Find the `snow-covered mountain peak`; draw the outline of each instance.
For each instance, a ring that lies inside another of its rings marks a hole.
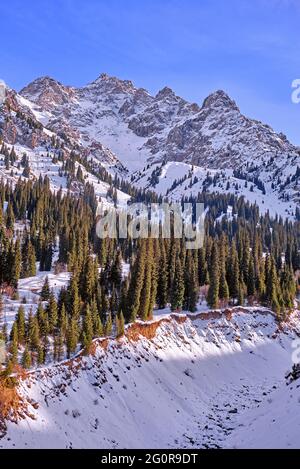
[[[132,81],[119,79],[118,77],[111,76],[103,72],[98,78],[90,83],[87,87],[83,87],[83,89],[88,88],[99,89],[100,92],[108,93],[123,94],[132,94],[137,90]]]
[[[27,87],[22,90],[24,90],[33,86],[39,87],[50,86],[57,86],[55,85],[63,86],[59,81],[48,75],[46,75],[37,78],[27,85]]]
[[[70,100],[74,99],[75,91],[72,87],[63,85],[58,81],[48,76],[44,76],[36,79],[20,91],[20,95],[41,107],[45,111],[52,111],[59,106],[68,104]]]
[[[176,98],[175,92],[170,88],[166,86],[164,88],[159,91],[155,97],[156,100],[159,100],[167,98]]]
[[[204,101],[202,107],[202,109],[213,108],[218,108],[218,110],[225,109],[230,109],[234,110],[239,111],[239,109],[235,101],[232,99],[230,97],[227,93],[222,90],[217,90],[208,96]]]
[[[122,79],[103,73],[96,80],[80,88],[66,86],[48,76],[37,79],[11,98],[12,104],[2,111],[0,126],[5,141],[13,145],[17,143],[33,148],[42,143],[45,137],[38,124],[47,127],[47,132],[51,131],[81,150],[85,156],[95,158],[112,168],[126,168],[133,175],[136,183],[149,187],[153,181],[152,174],[157,165],[173,163],[177,165],[191,165],[198,166],[205,176],[198,180],[183,181],[180,188],[176,183],[176,198],[202,192],[208,170],[227,172],[220,184],[213,183],[213,190],[220,191],[232,189],[236,194],[240,187],[239,195],[244,195],[253,202],[262,203],[255,194],[255,185],[260,195],[285,201],[288,205],[289,214],[295,213],[294,201],[298,203],[300,199],[297,167],[300,163],[299,148],[291,144],[283,134],[278,134],[269,126],[257,120],[248,118],[241,113],[235,101],[224,90],[218,90],[209,95],[200,106],[179,96],[167,85],[153,96],[147,90],[135,86],[132,81]],[[25,115],[36,120],[34,129],[28,129],[28,122],[23,120]],[[176,182],[173,175],[165,190],[170,189]],[[128,177],[128,172],[124,172],[124,177]],[[247,180],[250,184],[247,190]]]

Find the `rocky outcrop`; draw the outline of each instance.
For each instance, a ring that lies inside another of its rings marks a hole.
[[[20,104],[17,93],[12,90],[7,90],[6,98],[0,109],[0,135],[5,142],[13,145],[18,144],[26,146],[32,149],[40,145],[44,145],[49,139],[49,135],[45,134],[43,130],[43,126],[37,119],[35,115],[29,107]]]
[[[284,134],[277,134],[267,125],[244,116],[240,111],[235,101],[222,90],[218,90],[207,97],[201,106],[187,101],[180,97],[169,87],[165,87],[153,96],[143,88],[138,88],[130,81],[102,74],[96,80],[81,88],[66,86],[49,77],[38,78],[22,90],[19,95],[11,91],[0,111],[0,131],[5,141],[14,144],[18,143],[32,148],[49,140],[49,132],[42,131],[45,127],[64,140],[68,145],[80,150],[82,155],[95,158],[114,169],[125,178],[130,174],[137,182],[149,166],[150,175],[153,171],[151,165],[172,162],[182,162],[202,167],[205,171],[214,170],[225,170],[234,174],[242,185],[244,180],[255,181],[259,188],[266,186],[269,193],[273,191],[273,182],[279,199],[298,203],[300,178],[296,168],[300,163],[300,150],[289,142]]]
[[[291,144],[283,134],[277,134],[268,126],[242,115],[236,103],[223,90],[218,90],[206,98],[201,106],[188,102],[175,94],[171,88],[165,87],[152,97],[144,88],[136,88],[132,82],[103,74],[93,82],[82,88],[67,87],[48,77],[37,79],[21,91],[21,95],[54,114],[48,124],[49,128],[57,132],[60,125],[68,135],[87,146],[99,142],[105,147],[110,149],[125,166],[129,165],[128,152],[134,156],[135,161],[140,161],[140,169],[147,160],[152,161],[155,154],[155,161],[180,161],[217,169],[224,168],[243,169],[246,163],[261,166],[273,160],[299,159],[299,150]]]
[[[20,94],[27,99],[35,103],[39,106],[44,110],[49,111],[53,111],[58,107],[66,105],[70,103],[75,97],[75,92],[74,88],[63,85],[59,82],[50,77],[46,76],[37,79],[21,90]]]

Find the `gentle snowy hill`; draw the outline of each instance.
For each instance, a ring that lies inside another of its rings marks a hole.
[[[263,447],[275,444],[270,434],[274,426],[276,437],[281,446],[300,447],[299,434],[298,390],[296,384],[286,387],[284,373],[291,368],[291,343],[299,327],[298,313],[294,313],[291,324],[279,329],[274,317],[268,310],[256,308],[240,308],[233,311],[204,313],[192,316],[176,315],[148,323],[136,323],[127,329],[126,337],[118,340],[95,341],[93,353],[89,356],[81,356],[67,363],[33,372],[20,385],[20,391],[34,418],[26,417],[17,424],[9,422],[7,434],[0,442],[0,447],[9,448],[132,448],[136,447],[145,448],[206,448],[250,445]],[[280,442],[281,424],[283,425],[284,438]],[[266,431],[271,419],[277,420]]]

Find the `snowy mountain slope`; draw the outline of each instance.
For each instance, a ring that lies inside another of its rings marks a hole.
[[[48,76],[38,79],[31,83],[30,86],[23,89],[21,94],[26,98],[38,106],[51,114],[55,109],[57,107],[64,104],[68,104],[70,100],[75,102],[75,89],[71,87],[65,86],[59,83],[55,80]]]
[[[48,127],[58,133],[63,126],[68,136],[78,137],[78,142],[87,147],[100,143],[111,150],[129,171],[141,168],[152,155],[150,140],[158,134],[163,135],[175,125],[199,110],[198,105],[191,105],[181,98],[177,97],[171,89],[165,87],[153,98],[146,90],[135,88],[132,82],[127,80],[122,80],[102,74],[99,78],[85,87],[78,89],[66,87],[47,76],[36,80],[21,91],[21,95],[47,110],[52,111],[52,118],[48,123]],[[65,98],[68,93],[72,96],[66,103]]]
[[[52,138],[59,138],[68,148],[76,148],[82,156],[99,162],[113,173],[127,180],[130,176],[134,185],[153,190],[176,201],[183,196],[196,195],[203,190],[222,193],[227,192],[245,196],[247,200],[257,203],[262,211],[270,210],[271,215],[279,214],[285,217],[294,218],[300,199],[300,180],[299,148],[292,145],[284,135],[275,133],[269,126],[243,116],[234,101],[223,91],[217,91],[205,99],[202,106],[190,103],[179,97],[169,88],[165,88],[152,97],[145,89],[136,88],[132,82],[102,74],[99,78],[82,88],[66,86],[49,77],[38,78],[18,93],[8,88],[6,103],[0,107],[0,132],[5,142],[12,145],[19,145],[35,151],[40,147],[46,154]]]
[[[279,208],[278,213],[293,217],[295,207],[299,202],[299,174],[297,168],[299,161],[299,148],[292,145],[283,134],[277,134],[267,125],[242,115],[236,103],[223,91],[217,91],[205,99],[201,107],[196,104],[192,104],[177,96],[171,89],[166,87],[155,96],[151,96],[146,90],[136,88],[132,82],[102,74],[97,80],[80,89],[67,87],[47,77],[36,80],[21,91],[21,95],[52,115],[47,124],[50,129],[58,133],[63,128],[68,136],[90,151],[97,157],[98,145],[112,152],[111,159],[105,158],[108,163],[119,160],[130,173],[135,170],[134,181],[138,181],[142,187],[158,165],[163,165],[175,162],[188,163],[201,168],[205,171],[225,172],[224,191],[230,182],[234,184],[238,182],[241,194],[253,201],[248,190],[243,189],[246,180],[256,187],[266,187],[266,205],[275,208],[277,201],[285,203],[284,209]],[[179,192],[185,195],[191,192],[189,186],[184,185]],[[194,192],[204,189],[200,179],[194,188]],[[231,179],[234,170],[237,174],[233,175],[240,180],[236,181]],[[152,188],[152,184],[145,184]]]
[[[247,163],[252,165],[257,163],[261,166],[272,158],[285,163],[288,158],[292,161],[299,156],[299,149],[290,144],[284,135],[275,133],[269,126],[247,118],[241,114],[235,102],[224,91],[218,90],[205,99],[202,107],[192,104],[177,96],[171,89],[166,87],[155,96],[151,96],[146,90],[136,88],[131,81],[123,80],[103,74],[99,78],[87,86],[78,89],[67,87],[48,77],[37,79],[21,91],[21,95],[40,106],[46,111],[52,112],[53,120],[48,122],[49,128],[57,130],[56,126],[66,121],[75,132],[79,132],[81,142],[88,144],[93,140],[98,141],[110,148],[125,165],[132,169],[134,165],[141,166],[146,160],[167,161],[182,161],[215,169],[226,168],[241,168]]]
[[[45,145],[49,142],[52,135],[52,132],[44,128],[43,122],[47,121],[47,113],[42,110],[36,110],[36,106],[20,96],[13,90],[7,87],[6,90],[6,98],[3,104],[0,105],[0,135],[3,141],[7,143],[24,145],[29,148],[34,148],[40,145]]]
[[[209,193],[232,194],[238,197],[242,196],[251,203],[258,206],[262,214],[269,212],[271,216],[281,215],[284,218],[289,218],[293,220],[296,212],[296,208],[299,204],[297,193],[292,190],[288,191],[291,196],[284,196],[277,187],[272,186],[273,181],[264,182],[263,190],[260,184],[261,180],[242,179],[236,176],[232,169],[217,170],[197,166],[180,162],[168,162],[164,164],[155,164],[135,174],[133,182],[136,186],[154,191],[158,194],[163,196],[167,196],[169,200],[174,202],[179,201],[184,197],[195,197],[205,189]]]
[[[49,130],[49,125],[50,119],[53,120],[53,114],[48,110],[52,108],[49,103],[52,103],[53,94],[57,93],[57,89],[51,93],[51,87],[47,80],[46,85],[46,95],[41,101],[33,102],[29,100],[7,87],[6,90],[6,98],[3,104],[0,105],[0,135],[3,141],[7,144],[24,146],[30,149],[35,149],[38,147],[48,148],[51,143],[52,136],[57,140],[64,143],[68,148],[75,148],[81,152],[84,156],[96,158],[104,164],[109,164],[117,170],[121,169],[121,165],[113,153],[99,142],[94,141],[88,146],[82,146],[79,137],[79,133],[72,130],[67,121],[62,119],[57,123],[56,127],[52,121],[53,131]],[[65,95],[59,98],[55,95],[59,103],[66,106],[66,99]]]
[[[226,443],[229,447],[236,448],[291,449],[299,449],[300,444],[299,440],[300,428],[299,410],[300,402],[300,383],[299,380],[288,387],[283,386],[272,394],[272,396],[258,406],[258,408],[251,412],[247,411],[245,418],[247,425],[243,424],[237,429],[234,430]]]
[[[291,342],[295,334],[292,328],[299,328],[299,315],[295,313],[292,326],[286,325],[280,332],[272,314],[266,310],[244,308],[234,311],[206,313],[194,317],[176,316],[147,324],[139,323],[130,326],[125,337],[119,340],[106,340],[95,342],[95,352],[89,356],[80,356],[71,362],[33,372],[20,385],[20,391],[24,399],[30,399],[29,410],[34,414],[34,419],[27,417],[17,424],[9,423],[7,434],[0,442],[0,447],[31,448],[134,448],[225,447],[238,444],[234,440],[241,430],[246,442],[249,421],[249,435],[253,434],[256,423],[252,417],[276,395],[277,402],[276,412],[280,414],[280,404],[288,399],[289,390],[284,383],[284,374],[291,366]],[[295,424],[288,427],[294,446],[300,446],[297,430],[299,423],[298,413],[293,415]],[[260,446],[268,445],[268,435],[262,434]],[[288,418],[283,407],[281,418]],[[32,398],[38,405],[33,404]]]
[[[9,169],[5,169],[4,156],[0,154],[0,176],[6,180],[10,180],[14,185],[20,177],[24,179],[23,172],[24,168],[20,164],[23,155],[26,154],[29,163],[30,171],[29,178],[35,180],[42,176],[47,176],[49,178],[51,190],[55,192],[61,189],[65,195],[69,189],[71,193],[80,194],[81,186],[74,180],[71,187],[67,187],[67,178],[63,171],[63,165],[61,161],[53,161],[53,158],[57,156],[55,150],[48,147],[41,146],[31,149],[25,146],[16,144],[18,145],[6,145],[10,151],[13,147],[18,158],[14,165],[10,165]],[[113,202],[107,198],[107,192],[111,186],[87,171],[84,166],[76,162],[75,167],[75,172],[80,165],[83,175],[84,181],[93,185],[97,199],[105,206],[113,206]],[[118,198],[117,205],[122,208],[130,198],[129,195],[117,189],[117,194]]]

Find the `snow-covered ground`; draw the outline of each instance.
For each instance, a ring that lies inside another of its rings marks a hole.
[[[201,192],[206,184],[207,176],[212,178],[217,177],[216,183],[210,183],[207,187],[207,191],[211,193],[232,194],[238,197],[244,196],[251,204],[255,204],[259,207],[260,213],[264,214],[268,211],[272,217],[278,215],[284,218],[294,219],[297,202],[292,199],[288,200],[280,199],[277,191],[272,188],[272,183],[275,181],[267,178],[268,174],[266,172],[264,181],[266,194],[265,194],[252,182],[243,180],[233,176],[233,170],[229,169],[217,170],[201,167],[180,162],[169,162],[164,165],[155,164],[140,172],[135,174],[135,184],[142,188],[145,187],[150,190],[154,190],[158,195],[168,196],[169,200],[175,202],[181,201],[182,197],[196,196]],[[157,184],[153,187],[150,183],[152,174],[155,169],[161,167]],[[176,181],[179,183],[173,186]]]
[[[270,312],[256,308],[244,309],[239,308],[233,314],[207,313],[186,317],[181,315],[155,322],[130,326],[125,337],[119,340],[99,341],[94,354],[88,357],[80,356],[72,362],[33,372],[20,385],[20,391],[25,398],[33,399],[38,405],[37,410],[30,405],[29,409],[34,415],[34,420],[28,417],[17,424],[9,422],[7,435],[0,441],[1,448],[189,448],[277,446],[300,447],[299,427],[300,415],[297,409],[300,385],[285,386],[284,373],[292,367],[292,341],[295,336],[293,329],[299,330],[299,313],[295,312],[292,324],[279,330],[274,317]]]
[[[256,408],[246,412],[244,418],[246,423],[242,424],[232,432],[226,443],[227,447],[239,448],[280,449],[299,449],[300,445],[300,420],[299,416],[300,396],[300,385],[299,380],[287,386],[282,386],[275,391]]]
[[[47,176],[50,181],[50,187],[53,192],[56,192],[61,189],[64,195],[68,192],[67,183],[67,177],[62,174],[62,162],[53,163],[52,158],[53,160],[54,153],[49,153],[43,148],[38,147],[33,150],[20,145],[15,145],[14,148],[17,155],[18,159],[14,166],[10,166],[10,170],[6,170],[4,164],[4,156],[0,154],[0,177],[6,180],[10,180],[15,184],[21,176],[22,179],[24,168],[19,165],[23,155],[26,154],[28,158],[30,170],[30,179],[37,179],[41,176],[43,177]],[[93,185],[97,199],[106,207],[109,206],[113,206],[113,202],[107,199],[107,192],[110,188],[109,184],[100,180],[90,173],[80,164],[76,162],[75,164],[76,172],[80,165],[85,182]],[[121,208],[125,206],[130,197],[130,196],[117,189],[117,205]],[[10,150],[13,145],[7,145]]]
[[[67,271],[64,271],[56,273],[54,269],[48,272],[39,271],[39,264],[37,261],[36,265],[37,271],[37,275],[35,276],[19,280],[18,285],[18,299],[13,299],[5,294],[3,296],[3,313],[0,319],[0,328],[6,323],[8,334],[10,331],[20,306],[24,308],[25,314],[27,317],[30,311],[35,313],[41,298],[41,291],[47,277],[48,279],[50,291],[54,293],[57,299],[62,288],[66,288],[69,284],[71,273]],[[130,265],[124,262],[122,266],[123,274],[123,278],[125,278],[129,275]],[[57,247],[54,252],[53,261],[57,260],[58,252]],[[162,314],[166,314],[163,310]]]
[[[0,327],[4,321],[6,323],[8,332],[10,332],[12,326],[19,308],[21,305],[24,309],[27,316],[31,310],[34,314],[35,313],[39,303],[41,290],[47,277],[48,277],[50,290],[54,292],[57,298],[61,289],[69,284],[70,276],[70,272],[63,272],[56,274],[53,272],[38,272],[36,276],[20,280],[18,286],[18,299],[16,300],[12,299],[6,295],[3,295],[3,315],[0,321]],[[37,267],[38,269],[38,262]]]

